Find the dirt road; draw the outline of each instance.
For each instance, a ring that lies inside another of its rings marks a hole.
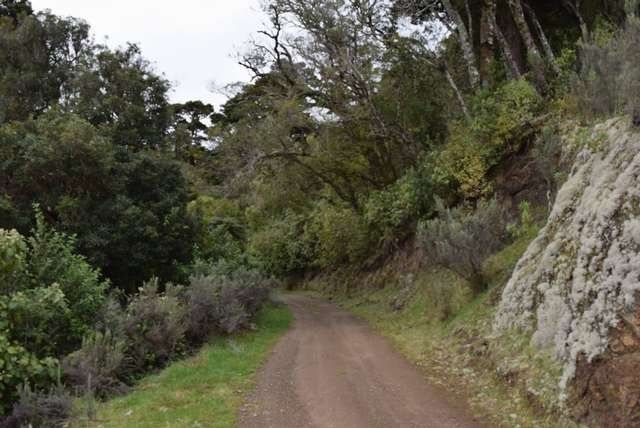
[[[395,351],[385,339],[372,332],[364,322],[326,301],[299,295],[294,295],[284,298],[295,314],[295,325],[276,346],[269,360],[259,375],[257,388],[241,409],[239,427],[244,428],[344,428],[477,427],[481,425],[467,414],[462,406],[447,400],[442,390],[429,385],[419,371]]]

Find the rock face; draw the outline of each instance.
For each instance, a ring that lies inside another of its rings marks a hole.
[[[519,262],[503,293],[494,324],[497,334],[516,328],[532,333],[532,344],[542,349],[550,349],[565,365],[560,385],[576,407],[589,400],[589,406],[601,403],[600,408],[580,415],[590,420],[603,422],[611,408],[620,409],[618,424],[633,426],[632,420],[640,415],[640,342],[637,336],[639,329],[626,326],[630,314],[636,314],[636,298],[640,289],[640,135],[629,126],[629,122],[620,119],[610,121],[597,127],[580,152],[570,176],[559,192],[547,224]]]

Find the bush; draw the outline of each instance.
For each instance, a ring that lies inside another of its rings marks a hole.
[[[73,253],[73,239],[47,228],[41,213],[37,211],[34,235],[27,240],[15,231],[0,230],[0,398],[3,413],[16,400],[19,386],[27,382],[38,388],[47,388],[53,383],[58,365],[57,358],[76,348],[91,327],[96,313],[102,305],[107,284],[100,279],[99,272],[92,269],[83,258]]]
[[[139,294],[132,298],[126,310],[126,319],[125,332],[127,340],[126,354],[130,357],[131,369],[136,373],[163,366],[173,358],[180,350],[186,332],[185,309],[179,298],[180,288],[172,285],[167,285],[165,293],[160,293],[158,279],[152,279],[144,284],[139,290]]]
[[[614,29],[606,28],[597,32],[592,42],[582,45],[581,56],[581,68],[572,91],[581,112],[590,119],[626,113],[632,115],[640,115],[640,58],[636,52],[640,43],[640,19],[636,16],[630,16],[624,28],[616,33]]]
[[[487,289],[487,282],[483,272],[483,265],[486,259],[501,248],[505,244],[507,237],[506,229],[507,219],[506,212],[495,200],[479,202],[475,210],[464,207],[448,209],[440,206],[438,218],[422,224],[419,233],[419,239],[427,254],[434,263],[449,269],[468,281],[474,293],[479,293]]]
[[[63,355],[77,348],[81,342],[83,337],[90,332],[96,315],[104,303],[109,283],[101,279],[101,275],[98,270],[91,267],[84,257],[78,255],[74,253],[75,242],[74,238],[54,230],[46,225],[42,212],[36,208],[36,227],[28,240],[29,246],[29,255],[28,272],[31,283],[37,286],[49,286],[56,283],[62,291],[68,310],[64,311],[66,326],[49,325],[46,332],[61,331],[56,344],[55,354]]]
[[[30,352],[41,357],[62,355],[62,350],[67,348],[68,338],[70,334],[69,309],[65,296],[57,283],[49,287],[41,287],[13,293],[9,295],[0,296],[0,322],[6,326],[8,336]]]
[[[449,139],[434,165],[435,178],[442,185],[455,186],[463,197],[470,198],[477,198],[488,195],[491,189],[487,179],[488,172],[506,156],[518,150],[523,142],[522,136],[531,124],[541,104],[541,99],[534,87],[525,80],[514,80],[505,84],[493,92],[484,91],[475,97],[472,103],[472,120],[454,123],[451,129]]]
[[[362,261],[367,254],[370,244],[369,231],[362,217],[351,208],[332,205],[325,202],[320,202],[311,213],[309,221],[305,228],[304,239],[312,248],[313,262],[317,267],[325,269],[334,268],[347,264],[354,264]]]
[[[9,338],[4,321],[0,318],[0,415],[4,414],[18,398],[19,394],[19,387],[27,382],[39,387],[46,387],[50,385],[56,377],[58,370],[58,361],[54,358],[49,357],[43,358],[39,358],[19,344]]]
[[[98,332],[94,333],[85,339],[81,348],[63,359],[62,366],[65,383],[73,388],[75,393],[82,394],[104,398],[124,392],[127,388],[121,379],[125,368],[125,353],[126,345],[124,341],[108,331],[104,333]]]
[[[67,420],[71,416],[73,408],[73,401],[70,395],[60,386],[46,393],[34,391],[27,387],[23,388],[21,392],[19,401],[14,405],[12,413],[0,426],[8,428],[13,427],[17,428],[26,427],[51,428],[57,428],[66,426]]]
[[[426,171],[416,170],[411,170],[387,189],[380,191],[375,191],[370,194],[365,203],[363,216],[368,228],[376,231],[381,243],[388,242],[404,232],[408,234],[410,223],[421,217],[429,214],[433,207],[433,193],[429,175]]]
[[[263,226],[251,235],[248,246],[248,250],[252,262],[268,275],[282,276],[302,271],[310,264],[309,251],[306,240],[300,238],[304,233],[304,224],[305,218],[302,216],[288,213],[282,218],[274,220]]]
[[[193,344],[200,344],[215,333],[229,334],[250,327],[250,321],[263,306],[268,297],[270,284],[256,272],[250,271],[240,271],[230,275],[220,275],[198,276],[192,277],[190,284],[186,291],[187,317],[187,336]]]
[[[0,229],[0,294],[6,294],[23,288],[24,286],[26,263],[28,249],[24,238],[17,231]]]
[[[215,262],[221,259],[235,260],[243,258],[244,252],[244,246],[246,230],[246,223],[243,212],[235,202],[228,199],[201,196],[187,205],[187,213],[196,231],[196,242],[199,257],[210,262]]]

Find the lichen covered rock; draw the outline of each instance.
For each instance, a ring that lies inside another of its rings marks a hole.
[[[564,373],[560,381],[564,389],[568,382],[574,378],[578,360],[589,364],[608,351],[613,329],[618,326],[625,314],[635,312],[636,296],[640,290],[640,135],[630,128],[628,121],[617,119],[595,127],[590,141],[580,152],[570,176],[559,192],[547,224],[519,262],[504,291],[494,323],[494,329],[498,334],[515,328],[530,332],[533,344],[542,349],[553,349],[555,356],[564,363]]]

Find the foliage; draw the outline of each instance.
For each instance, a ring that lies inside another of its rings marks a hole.
[[[53,284],[59,287],[64,299],[64,305],[68,307],[68,311],[61,311],[68,318],[69,328],[60,329],[60,336],[59,341],[50,341],[57,346],[57,354],[70,351],[88,331],[93,322],[96,313],[103,305],[108,283],[102,280],[100,272],[89,265],[84,257],[75,254],[75,238],[56,231],[45,224],[43,214],[38,210],[36,214],[36,229],[28,240],[30,248],[29,261],[29,272],[31,281],[35,284],[49,285]],[[49,325],[50,340],[55,337],[55,325]],[[32,308],[25,312],[46,313],[44,309],[39,311]]]
[[[396,234],[409,231],[412,222],[419,218],[429,215],[434,206],[432,185],[427,171],[420,169],[409,171],[401,178],[388,188],[384,190],[371,192],[364,205],[363,217],[368,227],[378,232],[381,242],[395,238]]]
[[[122,393],[126,388],[122,380],[126,367],[125,354],[126,345],[122,338],[107,331],[103,332],[96,332],[86,337],[80,349],[65,357],[62,363],[62,368],[65,382],[77,394],[89,394],[103,398],[117,394]]]
[[[246,220],[243,212],[235,201],[224,198],[217,198],[206,196],[201,196],[187,204],[187,213],[194,227],[197,249],[197,256],[209,263],[214,263],[222,258],[235,261],[242,259],[244,255],[246,236]]]
[[[155,73],[150,63],[141,54],[140,48],[135,43],[113,51],[101,46],[96,48],[80,66],[73,82],[73,93],[68,102],[68,108],[102,130],[114,144],[130,147],[135,150],[146,148],[162,148],[170,121],[170,109],[167,97],[170,86],[165,78]]]
[[[90,331],[96,313],[102,306],[107,285],[100,277],[99,272],[91,268],[84,259],[73,252],[74,242],[72,238],[48,228],[45,224],[41,213],[37,210],[36,227],[31,238],[25,239],[15,231],[0,230],[0,243],[2,250],[0,293],[0,353],[3,357],[0,361],[0,397],[7,406],[16,399],[19,386],[27,382],[38,388],[48,387],[55,378],[58,358],[76,348],[86,333]]]
[[[422,223],[419,234],[419,239],[433,263],[440,265],[453,271],[469,282],[472,290],[477,293],[484,291],[488,285],[483,272],[483,265],[486,259],[502,247],[506,240],[506,214],[504,208],[495,200],[489,201],[480,201],[474,210],[467,207],[449,208],[439,207],[439,218]]]
[[[97,266],[119,287],[132,292],[145,279],[153,275],[169,280],[176,279],[179,263],[189,262],[193,245],[191,225],[186,215],[186,206],[189,197],[186,183],[178,164],[149,154],[135,153],[114,147],[100,135],[98,130],[77,116],[52,111],[29,123],[0,127],[0,153],[5,154],[7,161],[0,163],[0,191],[6,195],[16,216],[14,221],[7,225],[25,232],[29,229],[33,203],[37,202],[46,209],[43,213],[48,221],[60,230],[77,236],[78,250]]]
[[[640,42],[640,19],[635,15],[631,15],[623,29],[618,30],[610,25],[599,32],[592,43],[582,45],[581,66],[578,78],[574,83],[572,92],[573,96],[577,101],[580,112],[588,118],[600,118],[618,114],[639,115],[640,108],[640,62],[636,53],[637,47]]]
[[[191,358],[172,364],[160,372],[142,379],[129,394],[98,405],[95,421],[88,422],[88,426],[102,426],[106,428],[119,428],[125,426],[152,428],[165,425],[167,421],[179,421],[186,426],[209,425],[213,422],[218,427],[235,427],[243,396],[252,389],[255,373],[268,357],[273,345],[287,331],[293,320],[290,310],[284,306],[270,306],[264,309],[255,320],[258,330],[233,338],[219,338],[208,344]],[[216,399],[203,399],[204,392]]]
[[[154,368],[161,367],[167,363],[180,352],[186,328],[185,317],[186,313],[178,295],[180,291],[179,287],[168,285],[164,294],[160,292],[160,285],[157,279],[152,279],[140,287],[138,294],[132,298],[127,307],[125,331],[126,335],[126,352],[133,373],[140,373]]]
[[[308,243],[304,238],[304,227],[305,217],[287,212],[283,218],[273,220],[263,227],[250,235],[248,246],[248,252],[254,264],[267,274],[281,276],[302,271],[310,264]]]
[[[319,202],[310,215],[310,220],[307,224],[304,233],[304,239],[310,243],[313,256],[313,262],[317,267],[330,269],[347,264],[353,264],[363,261],[370,243],[370,238],[366,225],[361,216],[347,207],[335,206],[325,202]]]
[[[52,383],[58,372],[58,363],[56,359],[51,357],[39,358],[19,344],[10,338],[5,319],[0,319],[0,415],[9,409],[18,398],[19,387],[27,380],[33,385],[46,387]],[[5,311],[5,304],[0,302],[0,310]]]
[[[11,283],[3,282],[0,288],[3,292],[0,299],[5,305],[2,317],[8,323],[12,336],[33,351],[41,355],[61,355],[73,348],[89,330],[97,311],[101,308],[108,284],[102,280],[99,272],[91,267],[84,258],[74,253],[74,242],[72,238],[48,228],[45,224],[41,213],[37,211],[37,226],[31,237],[26,240],[15,232],[0,231],[0,236],[12,238],[7,244],[16,243],[21,253],[18,258],[22,262],[9,264],[3,263],[4,267],[13,266],[11,270],[6,270],[3,279],[11,279]]]
[[[213,334],[217,333],[230,334],[249,327],[249,323],[262,307],[269,294],[270,283],[256,272],[246,271],[238,271],[231,275],[220,275],[198,276],[192,277],[186,292],[187,320],[187,336],[189,340],[197,344],[202,343]]]
[[[515,80],[504,84],[494,92],[485,91],[476,96],[472,105],[472,120],[455,123],[451,128],[449,140],[438,157],[438,165],[435,171],[436,179],[441,183],[455,186],[463,197],[476,198],[489,194],[491,189],[488,174],[491,168],[497,165],[504,157],[517,151],[523,142],[522,137],[530,126],[540,106],[541,99],[533,86],[525,80]]]
[[[67,419],[71,416],[73,409],[73,401],[71,396],[60,386],[53,388],[47,392],[43,392],[32,390],[26,385],[20,392],[20,398],[13,408],[11,415],[8,417],[3,426],[12,427],[24,427],[61,428],[67,425]]]
[[[21,289],[24,285],[20,284],[25,278],[26,261],[28,249],[25,240],[17,231],[0,229],[0,293],[5,294],[15,290]]]
[[[83,56],[90,44],[89,27],[84,21],[74,18],[59,17],[46,12],[35,15],[29,13],[25,14],[17,12],[11,17],[0,16],[0,125],[6,122],[27,120],[30,116],[40,114],[59,101],[68,93],[77,65],[77,59]]]

